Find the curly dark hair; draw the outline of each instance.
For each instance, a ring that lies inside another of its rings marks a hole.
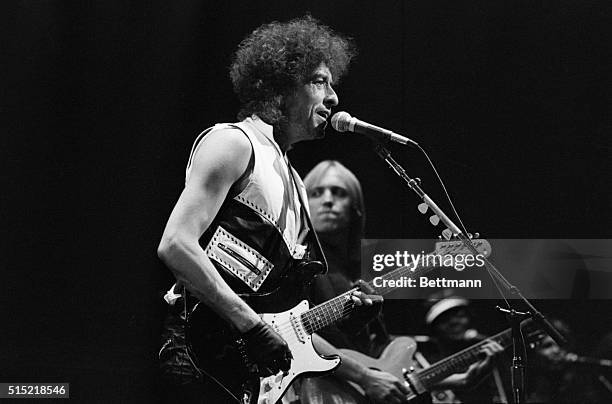
[[[309,15],[285,23],[275,22],[261,26],[241,42],[235,54],[230,69],[230,75],[234,90],[242,104],[242,108],[237,117],[241,120],[255,113],[267,123],[274,125],[284,118],[283,103],[285,96],[291,93],[297,85],[307,82],[311,74],[322,62],[326,64],[336,83],[346,71],[349,63],[356,54],[356,50],[351,39],[340,35]]]

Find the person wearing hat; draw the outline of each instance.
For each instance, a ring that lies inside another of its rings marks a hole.
[[[415,358],[425,367],[432,363],[445,358],[486,338],[473,329],[468,299],[454,294],[452,290],[445,290],[433,296],[426,301],[426,309],[425,322],[429,328],[431,337],[430,341]],[[439,390],[432,392],[432,401],[449,403],[472,402],[493,402],[495,396],[503,401],[505,395],[499,374],[494,367],[494,360],[504,349],[494,340],[488,340],[480,349],[484,358],[478,362],[471,364],[462,372],[453,374],[438,384]],[[495,386],[490,383],[482,383],[494,372]]]

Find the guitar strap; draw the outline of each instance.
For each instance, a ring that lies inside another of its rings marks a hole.
[[[310,236],[313,241],[314,239],[315,257],[311,256],[310,247],[307,251],[307,256],[304,258],[320,260],[324,268],[323,274],[327,273],[328,267],[326,258],[315,230],[312,224],[310,216],[305,204],[309,202],[304,200],[296,179],[294,170],[287,156],[284,157],[295,189],[298,195],[302,220],[302,223],[309,234],[306,235],[306,237]]]

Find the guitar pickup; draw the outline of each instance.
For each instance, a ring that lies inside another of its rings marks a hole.
[[[305,343],[306,342],[306,338],[308,335],[305,330],[304,326],[302,322],[298,316],[290,315],[290,322],[293,328],[296,335],[301,343]]]

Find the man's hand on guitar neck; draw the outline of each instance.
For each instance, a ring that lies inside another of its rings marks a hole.
[[[373,294],[367,294],[360,290],[352,292],[351,297],[352,301],[354,302],[356,306],[363,306],[361,305],[370,306],[376,306],[377,309],[380,309],[380,305],[382,304],[383,300],[382,296]]]
[[[479,382],[484,375],[492,369],[493,363],[493,358],[500,353],[504,351],[504,348],[498,343],[492,340],[487,340],[485,344],[481,348],[481,352],[484,357],[485,358],[480,361],[471,365],[468,369],[465,374],[464,387],[470,387]]]
[[[361,289],[353,292],[352,291],[351,298],[357,309],[346,319],[342,323],[342,329],[348,332],[356,332],[362,328],[380,314],[382,308],[383,298],[382,296],[374,294],[370,289],[363,288],[361,282],[366,286],[368,285],[362,281],[358,281],[353,285]]]
[[[504,351],[504,348],[498,343],[492,340],[488,340],[481,348],[481,352],[484,357],[481,361],[471,364],[466,372],[452,375],[440,382],[437,387],[444,389],[464,389],[473,387],[475,384],[479,383],[486,373],[492,369],[493,359],[502,352]]]

